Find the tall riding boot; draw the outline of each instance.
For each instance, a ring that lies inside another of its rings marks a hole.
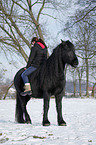
[[[25,83],[24,90],[25,88],[24,92],[19,93],[23,96],[30,95],[32,95],[32,93],[30,83]]]

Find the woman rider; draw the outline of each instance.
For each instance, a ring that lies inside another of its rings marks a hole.
[[[38,39],[37,37],[33,37],[31,41],[32,46],[29,58],[27,64],[27,65],[24,72],[21,74],[21,76],[24,82],[24,90],[25,88],[24,92],[21,92],[22,97],[23,96],[26,96],[27,94],[30,95],[32,94],[31,88],[28,78],[29,75],[38,68],[41,64],[47,60],[47,48],[45,44],[42,39]]]

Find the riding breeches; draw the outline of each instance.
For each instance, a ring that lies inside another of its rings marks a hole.
[[[25,70],[21,75],[22,78],[24,82],[25,85],[25,83],[29,83],[29,81],[28,76],[38,68],[31,66]]]

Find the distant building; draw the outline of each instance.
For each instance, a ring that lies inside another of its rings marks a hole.
[[[88,91],[90,95],[91,94],[93,89],[93,87],[88,87]],[[94,92],[96,92],[96,87],[94,87]]]

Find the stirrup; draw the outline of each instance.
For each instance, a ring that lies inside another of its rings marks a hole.
[[[32,91],[28,91],[27,95],[28,93],[28,95],[32,95]]]
[[[21,92],[20,94],[21,96],[32,95],[32,91],[28,91],[24,92]]]

